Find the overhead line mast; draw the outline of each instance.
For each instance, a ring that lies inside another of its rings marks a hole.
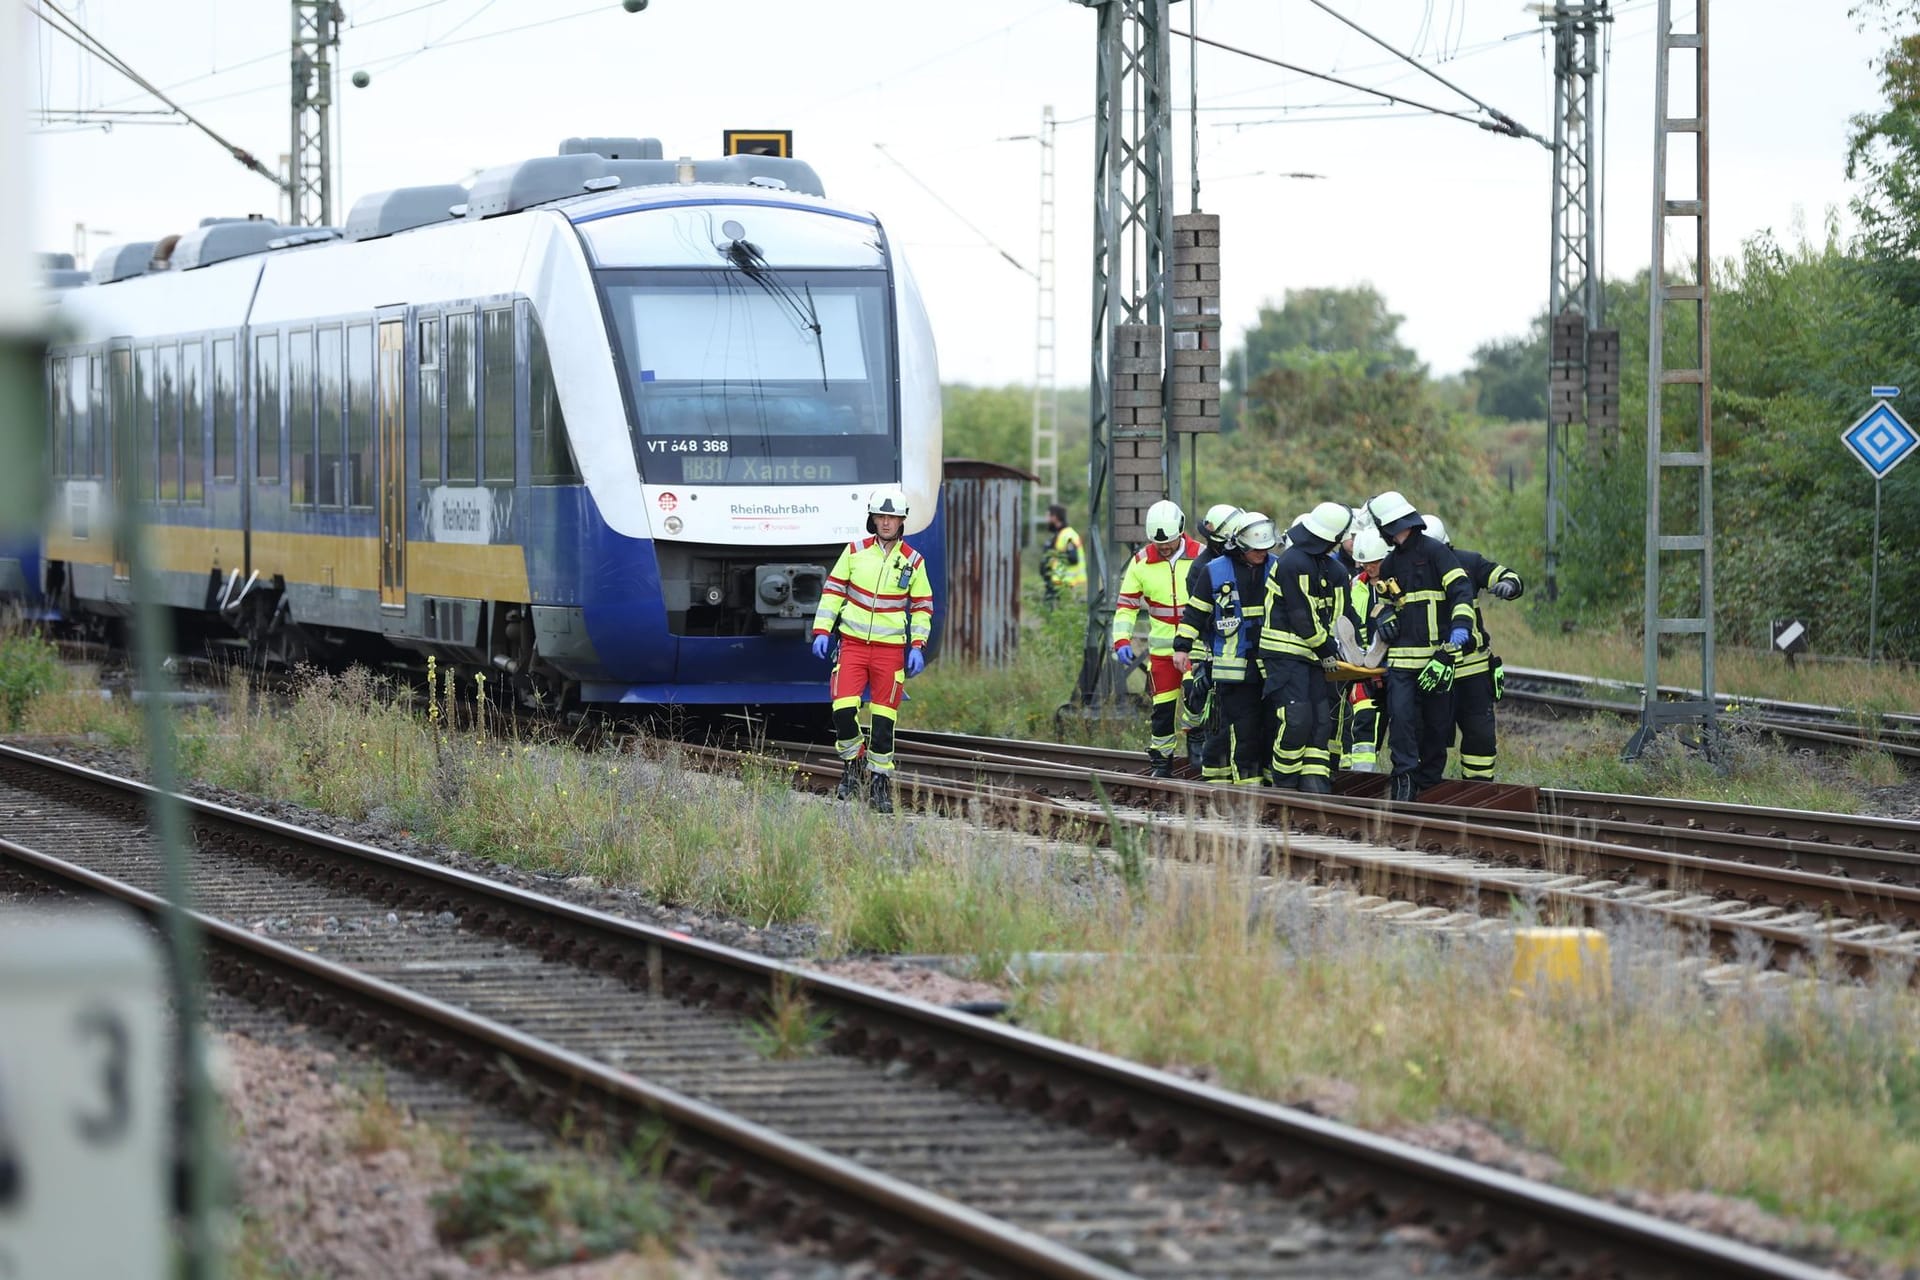
[[[336,0],[292,0],[291,99],[291,144],[288,179],[289,226],[332,226],[334,213],[333,124],[336,84],[334,74],[343,13]]]

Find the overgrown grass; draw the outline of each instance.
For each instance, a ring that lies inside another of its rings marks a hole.
[[[65,680],[56,649],[36,632],[0,634],[0,726],[10,731],[17,729],[29,704],[38,697],[52,690],[65,687]]]
[[[580,1160],[535,1161],[509,1152],[491,1151],[470,1155],[453,1187],[435,1196],[436,1230],[442,1243],[459,1250],[470,1262],[481,1265],[522,1264],[539,1268],[599,1257],[626,1249],[658,1247],[671,1237],[673,1221],[644,1150],[626,1156],[618,1174],[595,1168]]]
[[[1024,1016],[1035,1028],[1152,1064],[1212,1067],[1227,1087],[1284,1100],[1342,1098],[1349,1119],[1387,1128],[1464,1115],[1562,1161],[1571,1184],[1600,1193],[1623,1186],[1659,1192],[1703,1189],[1752,1198],[1768,1209],[1833,1228],[1839,1242],[1909,1264],[1920,1258],[1920,1068],[1920,1006],[1901,976],[1873,989],[1806,983],[1785,991],[1744,990],[1711,998],[1679,974],[1675,944],[1613,926],[1613,995],[1607,1001],[1515,996],[1510,980],[1511,947],[1503,941],[1383,931],[1341,912],[1311,906],[1297,888],[1254,899],[1239,854],[1228,854],[1210,875],[1164,877],[1152,894],[1157,906],[1118,928],[1105,945],[1125,954],[1123,982],[1111,967],[1070,973],[1025,1002]]]
[[[1803,758],[1774,744],[1764,734],[1743,726],[1737,716],[1727,719],[1718,757],[1713,759],[1666,736],[1656,741],[1637,762],[1623,762],[1620,753],[1630,734],[1629,722],[1598,714],[1582,721],[1560,722],[1547,738],[1503,734],[1500,761],[1500,780],[1562,789],[1664,796],[1713,802],[1780,806],[1843,813],[1857,812],[1865,806],[1864,788],[1892,785],[1904,777],[1898,763],[1883,753],[1862,750],[1832,762],[1834,771],[1809,771]]]

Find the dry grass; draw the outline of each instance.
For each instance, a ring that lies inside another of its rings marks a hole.
[[[1214,875],[1165,877],[1150,896],[1152,907],[1099,944],[1125,954],[1125,982],[1110,969],[1070,973],[1027,1003],[1030,1026],[1159,1066],[1210,1067],[1226,1086],[1286,1101],[1325,1096],[1329,1079],[1351,1086],[1350,1119],[1379,1128],[1465,1115],[1564,1162],[1570,1182],[1585,1189],[1708,1190],[1754,1199],[1768,1209],[1833,1228],[1838,1241],[1908,1264],[1920,1259],[1920,1130],[1920,1004],[1900,979],[1867,991],[1806,983],[1786,993],[1737,992],[1711,999],[1677,975],[1675,944],[1616,925],[1611,1000],[1517,998],[1510,988],[1510,943],[1381,930],[1349,915],[1312,906],[1293,888],[1256,900],[1240,873],[1244,857],[1230,850],[1214,861]]]

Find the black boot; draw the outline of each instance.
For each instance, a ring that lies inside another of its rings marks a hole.
[[[1300,781],[1298,775],[1288,774],[1276,774],[1268,781],[1267,785],[1274,789],[1281,790],[1300,790]]]
[[[1149,776],[1156,778],[1170,778],[1172,774],[1172,756],[1149,750],[1148,754],[1149,764]]]
[[[1314,794],[1331,794],[1332,790],[1329,778],[1316,775],[1307,775],[1300,778],[1298,789],[1303,793]]]
[[[843,774],[836,791],[836,798],[843,800],[851,800],[858,795],[860,788],[860,778],[864,768],[864,757],[857,757],[844,763]]]
[[[890,787],[890,774],[885,772],[873,772],[870,781],[868,802],[871,809],[876,813],[891,814],[894,810]]]
[[[1394,774],[1391,781],[1391,800],[1398,802],[1412,802],[1419,792],[1410,773]]]

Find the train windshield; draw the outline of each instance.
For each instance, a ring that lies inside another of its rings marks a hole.
[[[742,253],[737,261],[713,269],[615,270],[601,272],[637,428],[636,447],[644,480],[664,484],[786,485],[867,484],[897,479],[899,466],[894,409],[889,289],[885,270],[804,270],[775,267]]]

